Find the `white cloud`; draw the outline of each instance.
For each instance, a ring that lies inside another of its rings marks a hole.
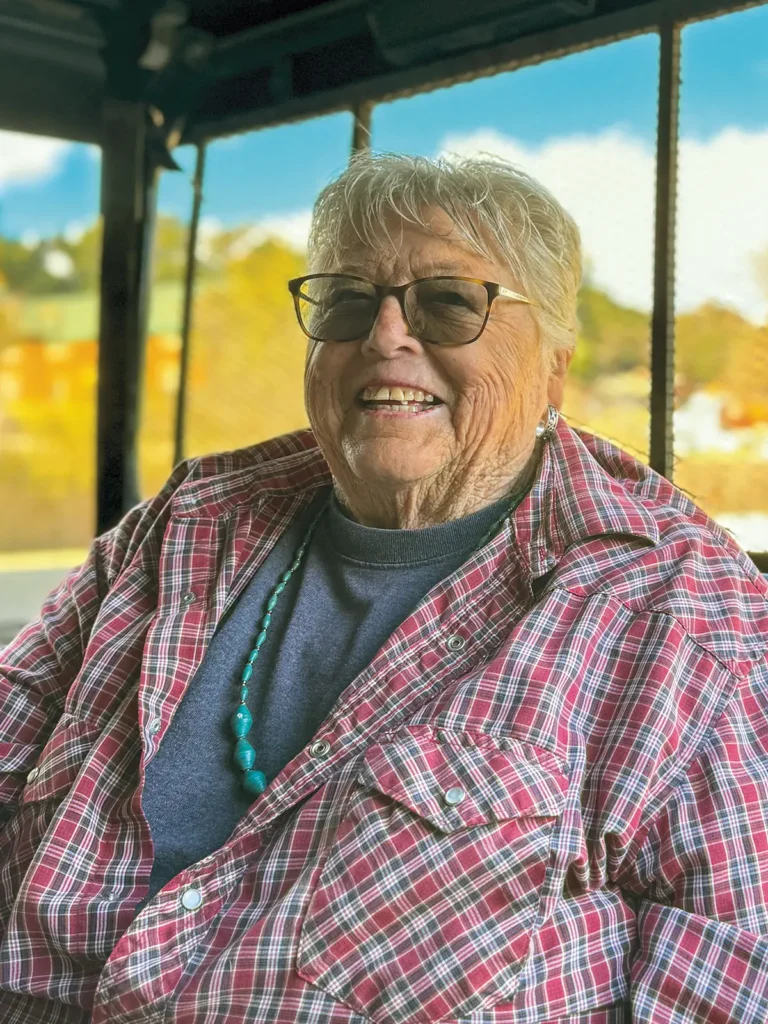
[[[205,263],[209,262],[212,257],[213,253],[212,243],[215,238],[223,229],[223,223],[217,218],[208,216],[201,218],[198,227],[196,254],[197,259]]]
[[[281,215],[267,217],[255,223],[249,230],[243,241],[249,248],[253,248],[270,238],[276,238],[297,251],[302,251],[306,250],[311,218],[311,209],[304,209]]]
[[[9,185],[37,183],[50,177],[55,173],[63,156],[72,144],[66,141],[0,130],[0,192]]]
[[[617,128],[593,136],[577,135],[550,139],[539,145],[530,145],[488,128],[463,136],[447,136],[441,145],[442,152],[459,154],[492,153],[521,166],[549,187],[578,222],[596,283],[621,302],[642,309],[650,309],[652,297],[655,155],[650,147]],[[749,132],[730,128],[704,142],[684,138],[680,140],[677,255],[677,308],[684,312],[711,298],[734,305],[743,315],[758,323],[768,318],[768,301],[758,288],[752,264],[752,254],[768,246],[768,206],[765,183],[768,164],[768,132]]]
[[[281,215],[276,215],[264,218],[242,229],[236,229],[235,238],[228,246],[227,253],[230,258],[241,258],[270,238],[275,238],[301,253],[306,249],[312,210],[304,209]],[[218,236],[227,230],[222,221],[214,217],[203,217],[200,223],[198,233],[197,255],[200,260],[207,262],[211,259],[216,249],[215,241]]]

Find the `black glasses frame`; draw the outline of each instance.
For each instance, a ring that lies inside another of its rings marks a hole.
[[[374,325],[384,298],[392,294],[398,301],[405,321],[413,335],[423,342],[443,347],[458,347],[475,342],[482,334],[490,317],[491,307],[497,297],[509,298],[531,305],[539,305],[536,302],[497,283],[475,278],[456,275],[442,275],[416,279],[399,286],[379,285],[361,276],[333,273],[319,273],[302,276],[288,281],[288,287],[294,301],[294,307],[299,325],[304,334],[311,340],[325,343],[329,341],[344,343],[360,340],[365,335],[359,335],[353,338],[333,339],[318,338],[309,331],[303,321],[300,308],[300,299],[313,303],[310,297],[300,292],[305,282],[318,279],[340,279],[362,282],[370,286],[375,290],[378,300],[371,322],[370,330]],[[481,285],[485,288],[487,295],[486,313],[481,326],[476,335],[466,341],[452,343],[440,342],[421,336],[411,322],[407,312],[405,298],[408,291],[416,285],[432,281],[445,281],[454,280]]]

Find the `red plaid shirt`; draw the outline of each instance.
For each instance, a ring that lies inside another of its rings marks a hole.
[[[238,825],[226,845],[178,875],[136,916],[152,868],[152,843],[140,802],[143,775],[217,627],[291,519],[330,478],[310,432],[297,433],[243,451],[195,460],[179,467],[163,491],[94,543],[90,556],[46,602],[41,616],[0,655],[0,786],[5,815],[0,852],[0,1019],[3,1024],[263,1024],[407,1024],[458,1020],[492,1024],[652,1022],[656,1024],[765,1024],[768,1019],[768,607],[765,582],[730,538],[666,481],[608,444],[561,424],[545,451],[531,492],[498,536],[430,592],[339,699],[316,736],[330,745],[328,754],[310,744],[285,767]]]

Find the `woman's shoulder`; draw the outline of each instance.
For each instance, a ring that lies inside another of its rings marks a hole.
[[[630,505],[653,526],[642,543],[624,536],[610,534],[586,539],[565,554],[550,584],[587,595],[608,594],[641,617],[672,617],[687,636],[739,674],[768,649],[768,582],[731,535],[684,493],[649,467],[610,443],[579,432],[601,477],[604,473],[611,483],[610,498],[615,501],[617,484],[622,503]],[[651,532],[657,533],[654,542],[647,542]]]
[[[330,481],[330,472],[311,430],[303,429],[266,440],[247,447],[202,455],[185,462],[186,472],[173,493],[172,512],[181,514],[191,511],[206,511],[213,515],[225,507],[254,501],[264,492],[301,492]]]

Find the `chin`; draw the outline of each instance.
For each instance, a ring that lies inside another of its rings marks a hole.
[[[440,467],[440,460],[429,454],[423,447],[401,442],[396,446],[366,443],[354,445],[346,454],[348,463],[353,473],[358,479],[371,483],[389,484],[396,487],[415,483],[434,474]]]

